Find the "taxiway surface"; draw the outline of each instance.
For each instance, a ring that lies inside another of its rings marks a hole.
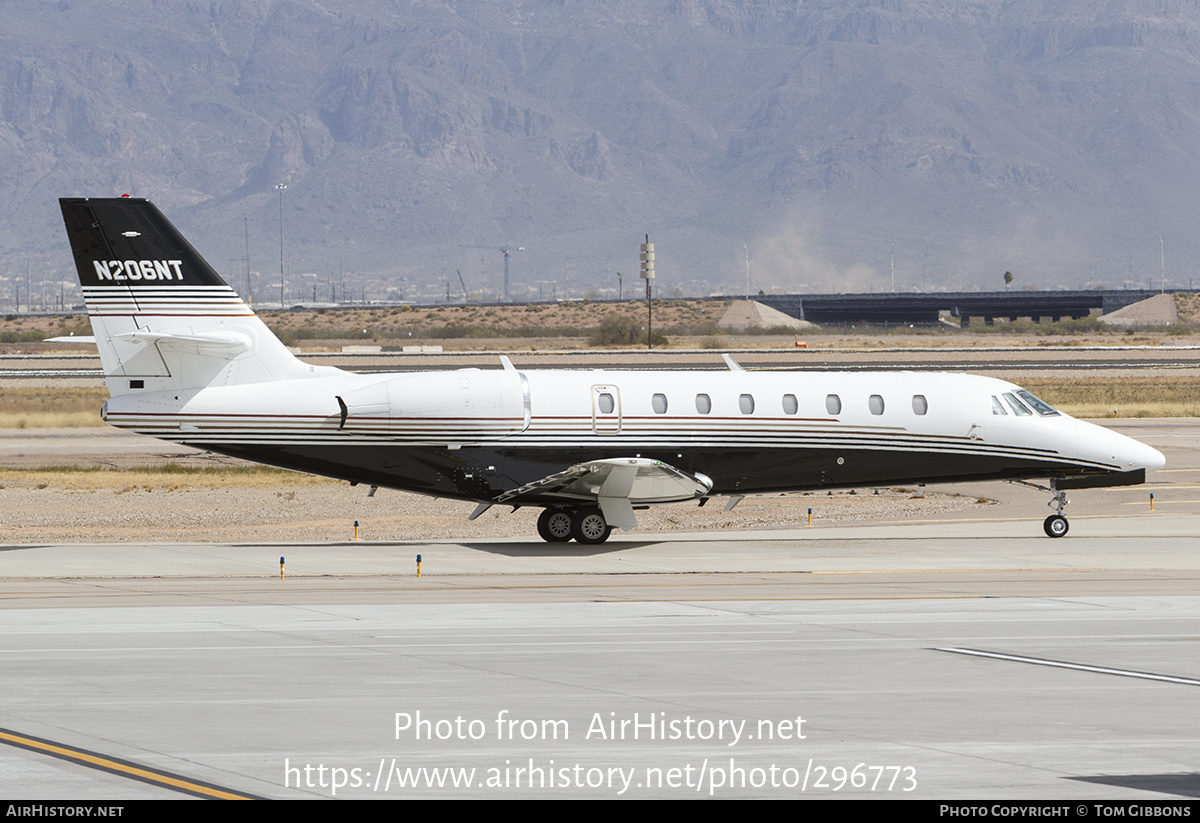
[[[196,794],[220,790],[262,797],[915,797],[931,799],[1163,799],[1200,797],[1196,760],[1200,691],[1200,457],[1191,423],[1136,421],[1121,428],[1165,451],[1169,470],[1154,476],[1155,513],[1144,502],[1146,488],[1075,493],[1069,537],[1054,541],[1040,534],[1041,501],[1029,491],[991,517],[730,534],[621,535],[602,547],[567,549],[518,540],[313,544],[4,545],[0,551],[0,735],[52,743],[112,760],[105,772],[31,748],[0,747],[0,792],[12,797],[109,799],[178,796],[180,779]],[[130,770],[167,772],[171,779],[133,778]]]

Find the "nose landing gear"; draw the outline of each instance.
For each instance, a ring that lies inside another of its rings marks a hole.
[[[1067,534],[1069,527],[1068,521],[1062,515],[1049,515],[1044,522],[1044,530],[1047,535],[1053,538],[1063,537]]]
[[[1065,536],[1069,529],[1068,521],[1062,513],[1068,501],[1065,492],[1057,489],[1052,479],[1050,490],[1055,494],[1054,499],[1047,504],[1056,509],[1056,513],[1047,517],[1044,522],[1044,530],[1048,537],[1057,538]]]
[[[1059,490],[1056,485],[1056,480],[1051,478],[1049,487],[1023,480],[1009,481],[1014,483],[1043,491],[1047,491],[1054,495],[1053,499],[1048,502],[1048,506],[1055,509],[1056,513],[1047,517],[1044,521],[1043,526],[1045,534],[1052,538],[1060,538],[1066,535],[1069,529],[1069,524],[1063,513],[1068,501],[1065,491]]]

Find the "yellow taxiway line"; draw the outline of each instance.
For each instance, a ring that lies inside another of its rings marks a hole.
[[[52,741],[20,734],[6,729],[0,729],[0,742],[38,752],[93,768],[200,797],[220,799],[262,799],[255,796],[187,778],[167,772],[152,769],[127,761],[109,757],[93,752],[56,743]]]

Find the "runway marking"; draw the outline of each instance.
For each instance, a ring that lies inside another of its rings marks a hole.
[[[945,652],[1060,668],[1097,673],[1195,686],[1200,686],[1200,679],[1163,675],[1144,672],[1072,663],[1048,659],[982,651],[964,648],[947,647],[934,650]]]
[[[258,797],[160,770],[156,770],[127,761],[64,745],[0,728],[0,742],[29,750],[46,754],[81,765],[198,797],[221,799],[263,799]]]

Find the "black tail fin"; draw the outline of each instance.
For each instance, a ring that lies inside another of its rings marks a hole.
[[[133,288],[171,286],[190,287],[201,286],[229,288],[224,281],[169,221],[154,204],[145,199],[123,198],[101,199],[63,198],[60,203],[82,287],[123,285]]]
[[[64,198],[59,201],[110,392],[115,395],[133,391],[196,389],[211,385],[263,382],[312,375],[316,370],[297,361],[249,308],[159,210],[149,200],[129,198],[96,199]]]

